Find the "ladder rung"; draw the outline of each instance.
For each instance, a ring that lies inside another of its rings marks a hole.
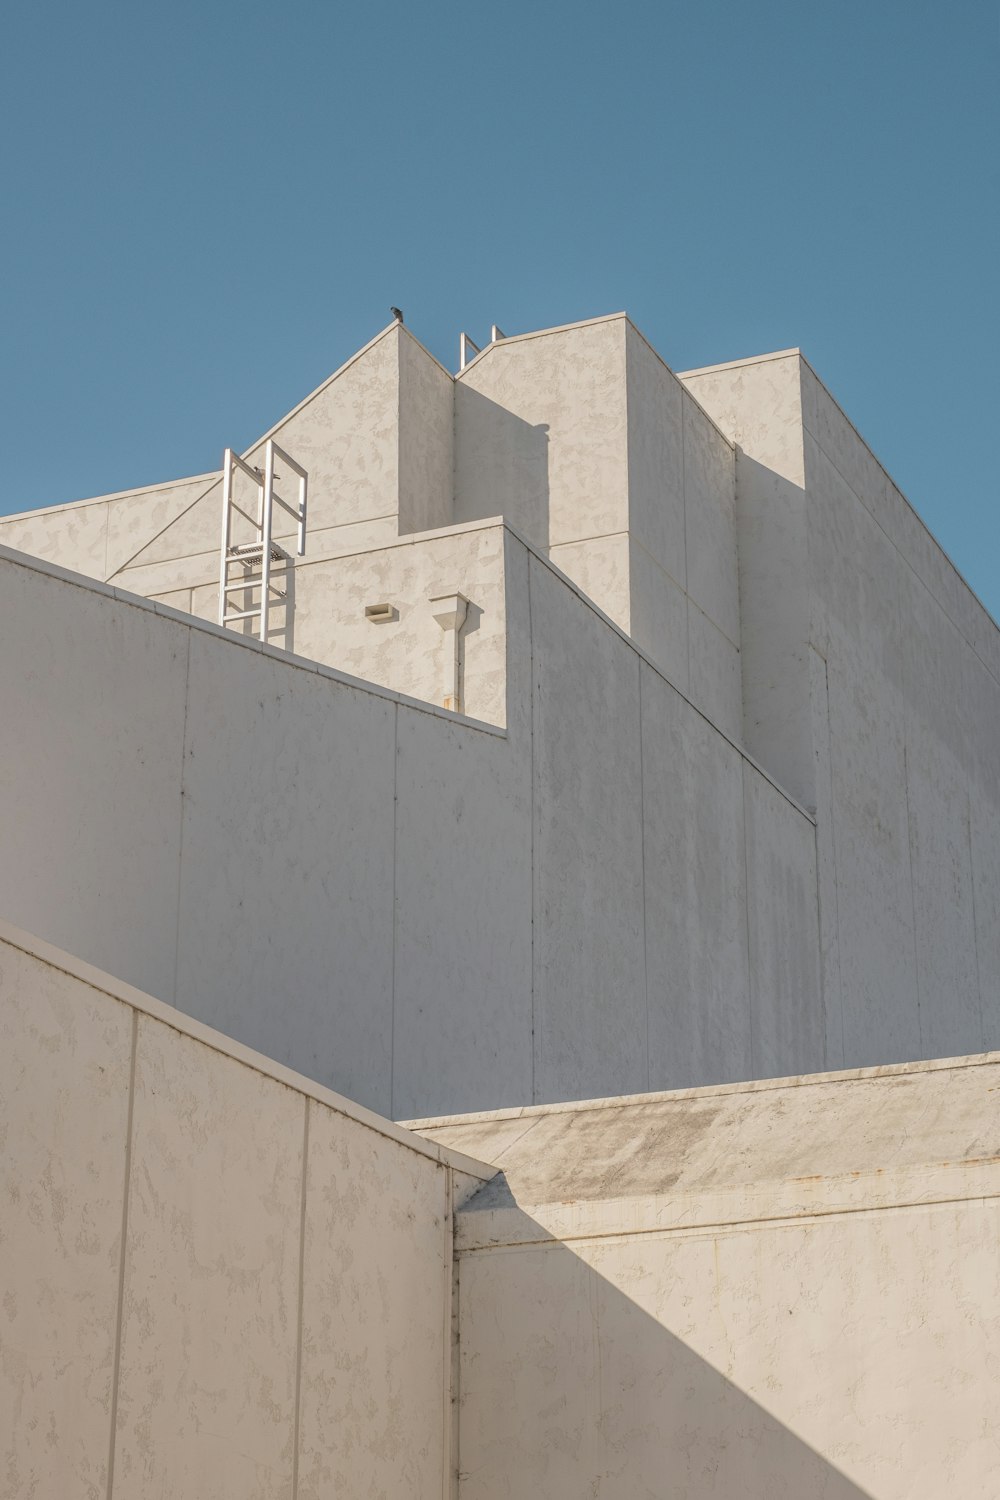
[[[260,618],[261,612],[259,608],[236,612],[226,611],[223,621],[223,624],[233,621],[249,618]]]
[[[258,577],[239,579],[229,582],[225,586],[225,592],[236,592],[259,588],[262,586],[262,577]],[[273,588],[276,586],[272,584],[269,587]]]

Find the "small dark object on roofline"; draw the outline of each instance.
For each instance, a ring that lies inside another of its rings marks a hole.
[[[404,322],[403,312],[398,308],[394,306],[389,308],[393,317],[397,322],[402,323]]]

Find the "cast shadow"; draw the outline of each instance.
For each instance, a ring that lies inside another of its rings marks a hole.
[[[533,425],[459,380],[455,386],[455,523],[502,516],[538,547],[547,552],[549,540],[548,424]]]
[[[528,1500],[783,1500],[874,1500],[828,1460],[567,1246],[524,1215],[521,1223],[536,1243],[474,1254],[460,1261],[461,1350],[460,1493],[463,1500],[486,1500],[516,1495]],[[622,1249],[619,1263],[648,1299],[655,1280],[668,1287],[672,1269],[667,1255],[657,1264],[664,1242],[645,1236]],[[831,1326],[831,1381],[844,1376],[836,1353],[837,1329]],[[462,1275],[470,1260],[485,1272],[468,1291]],[[780,1342],[786,1330],[761,1326],[761,1344]],[[502,1207],[502,1187],[495,1178],[485,1190]],[[698,1295],[712,1317],[712,1291]]]

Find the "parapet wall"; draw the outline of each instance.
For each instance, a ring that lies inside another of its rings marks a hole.
[[[132,1500],[158,1495],[236,1500],[402,1493],[434,1500],[451,1492],[452,1220],[454,1205],[490,1175],[490,1169],[419,1139],[4,924],[0,930],[0,1136],[3,1142],[0,1284],[4,1292],[0,1349],[0,1447],[4,1493],[14,1497],[96,1496]]]
[[[461,1416],[459,1458],[463,1500],[519,1495],[569,1500],[592,1493],[620,1497],[683,1495],[688,1500],[938,1500],[952,1491],[986,1500],[996,1495],[1000,1463],[994,1416],[1000,1397],[996,1344],[1000,1333],[1000,1162],[995,1131],[1000,1054],[911,1066],[424,1122],[413,1127],[440,1143],[474,1153],[501,1170],[457,1212]]]

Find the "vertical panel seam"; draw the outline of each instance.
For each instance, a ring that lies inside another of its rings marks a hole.
[[[529,718],[530,740],[530,895],[531,908],[530,941],[531,1029],[531,1102],[537,1103],[536,1049],[538,1035],[537,1014],[536,949],[535,933],[536,869],[537,846],[536,829],[536,784],[535,711],[536,681],[532,603],[532,559],[530,551],[525,547],[527,582],[529,644]]]
[[[681,394],[680,412],[681,468],[683,541],[684,547],[684,592],[687,597],[689,590],[687,530],[687,495],[686,472],[686,445],[685,441],[686,419],[685,399],[693,399],[678,381]],[[690,681],[690,665],[689,667],[689,683]]]
[[[310,1100],[307,1095],[304,1099],[299,1226],[297,1307],[295,1358],[292,1473],[292,1500],[297,1500],[298,1491],[301,1418],[301,1378],[303,1354],[303,1325],[306,1215],[310,1108]]]
[[[741,758],[741,785],[744,867],[744,891],[746,922],[746,938],[749,1024],[748,1029],[751,1079],[755,1077],[755,1038],[754,1034],[755,1018],[755,983],[751,936],[751,908],[747,824],[747,761]]]
[[[192,634],[191,628],[186,628],[187,639],[185,668],[183,720],[181,742],[181,764],[179,810],[180,825],[179,829],[175,923],[175,939],[173,969],[173,1005],[178,1005],[181,916],[183,855],[185,815],[185,792],[184,788],[187,752],[186,742],[190,685],[191,644]]]
[[[399,716],[399,706],[397,702],[393,707],[393,819],[392,842],[392,878],[391,887],[392,901],[391,924],[391,994],[390,1017],[389,1118],[394,1119],[396,1009],[397,895],[397,844],[398,796]]]
[[[651,1087],[650,1047],[649,1043],[650,1023],[648,965],[647,884],[645,840],[645,797],[643,739],[643,664],[640,658],[636,658],[638,670],[638,708],[639,776],[640,847],[641,855],[641,909],[644,969],[645,1023],[645,1085],[647,1093]]]
[[[920,969],[917,945],[917,917],[912,844],[913,840],[912,821],[910,807],[907,747],[904,734],[903,754],[904,764],[904,796],[907,824],[907,853],[908,875],[911,899],[911,915],[915,989],[917,1006],[918,1044],[921,1056],[923,1053],[923,1034],[920,989]]]
[[[454,1357],[453,1340],[455,1331],[456,1293],[454,1278],[454,1173],[451,1168],[441,1165],[445,1181],[445,1204],[443,1246],[444,1275],[442,1445],[442,1500],[451,1500],[457,1484],[457,1410],[455,1406],[457,1395],[456,1362]]]
[[[107,1467],[107,1500],[112,1500],[114,1477],[118,1399],[123,1333],[124,1286],[128,1228],[137,1048],[139,1011],[132,1007],[131,1021],[129,1078],[121,1223],[115,1337],[111,1393],[109,1445]]]
[[[974,854],[971,815],[971,792],[967,791],[967,829],[970,865],[973,929],[973,946],[976,968],[977,990],[979,1011],[980,1046],[986,1050],[985,1021],[980,965],[978,949],[979,936],[978,931],[978,919],[976,905],[976,870]]]
[[[833,762],[834,748],[830,714],[829,671],[828,659],[824,656],[825,709],[829,784],[829,814],[831,849],[833,864],[833,890],[836,931],[835,939],[841,1038],[842,1048],[840,1066],[847,1067],[843,977],[840,959],[839,877],[837,852]],[[816,826],[818,859],[819,821],[817,816]]]

